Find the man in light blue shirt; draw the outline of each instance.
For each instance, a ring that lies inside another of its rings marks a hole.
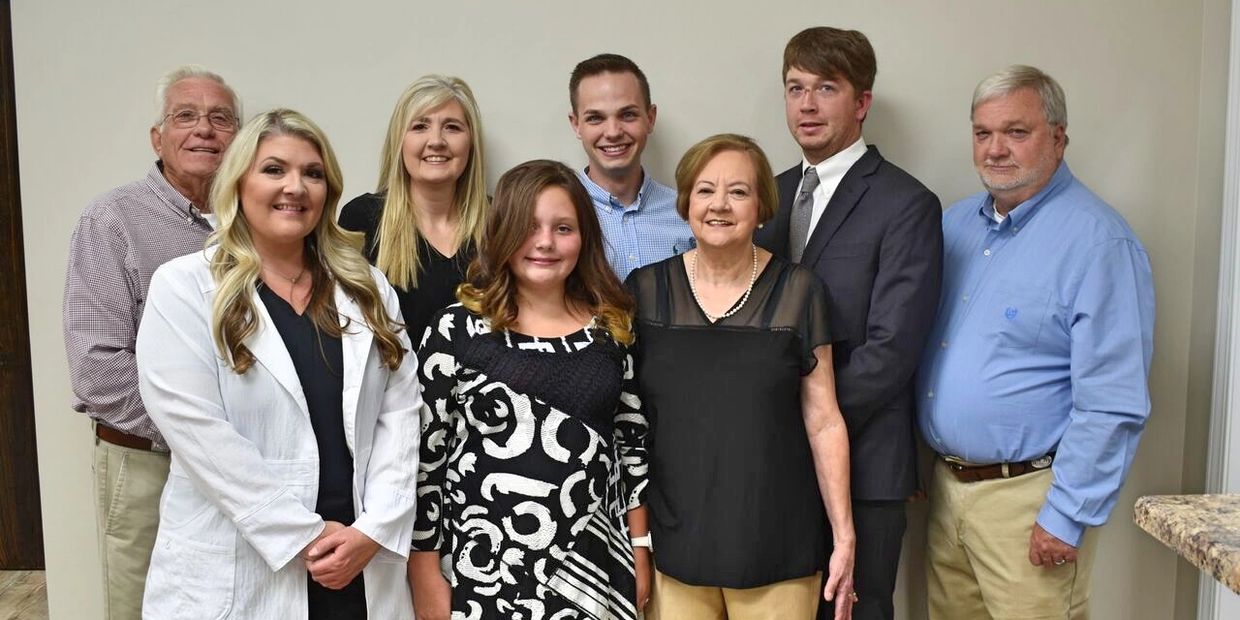
[[[632,270],[682,253],[695,246],[690,228],[675,210],[676,190],[655,181],[641,166],[641,156],[648,138],[654,128],[658,108],[651,103],[648,81],[639,67],[628,58],[614,54],[601,54],[578,63],[570,77],[570,123],[585,151],[590,164],[579,175],[594,203],[606,244],[607,259],[622,282]]]
[[[944,213],[944,282],[937,320],[920,370],[918,401],[920,432],[938,455],[932,487],[927,560],[931,618],[1082,617],[1086,614],[1096,528],[1107,520],[1131,463],[1150,408],[1147,380],[1152,351],[1155,302],[1150,265],[1145,249],[1121,216],[1075,178],[1062,158],[1066,145],[1066,108],[1061,87],[1050,77],[1033,67],[1012,66],[980,82],[972,106],[974,161],[987,192],[964,199]]]

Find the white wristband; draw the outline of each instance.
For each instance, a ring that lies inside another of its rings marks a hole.
[[[630,540],[631,544],[634,548],[639,547],[644,547],[653,552],[653,545],[651,536],[648,532],[646,535],[632,538]]]

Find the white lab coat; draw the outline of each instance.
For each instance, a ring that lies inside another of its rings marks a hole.
[[[155,271],[136,342],[141,394],[147,410],[172,449],[170,474],[161,499],[159,528],[148,575],[143,606],[143,618],[163,620],[230,618],[264,620],[307,617],[307,570],[298,553],[320,533],[325,523],[314,511],[318,488],[318,451],[303,391],[288,351],[256,291],[253,300],[258,316],[258,331],[246,343],[257,361],[244,375],[235,374],[218,353],[211,336],[210,317],[216,285],[208,269],[212,248],[170,261]],[[342,338],[344,428],[354,467],[355,527],[382,545],[363,572],[370,619],[413,618],[405,564],[413,529],[420,426],[418,412],[421,401],[415,358],[405,333],[400,338],[408,352],[396,372],[385,368],[358,306],[337,287],[334,301],[341,316],[352,319]],[[400,316],[395,294],[380,272],[371,268],[390,317]]]

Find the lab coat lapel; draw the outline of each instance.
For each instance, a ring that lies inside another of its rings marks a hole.
[[[343,421],[346,438],[350,451],[356,455],[356,421],[362,385],[373,338],[373,334],[363,317],[361,310],[357,304],[338,284],[335,289],[335,304],[341,321],[343,361]]]
[[[308,407],[300,381],[286,346],[277,329],[265,305],[260,298],[257,289],[254,290],[251,301],[257,313],[259,324],[256,332],[247,345],[259,364],[263,366],[292,397],[304,415],[309,416]]]

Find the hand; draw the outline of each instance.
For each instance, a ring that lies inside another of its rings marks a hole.
[[[448,620],[451,614],[451,588],[440,570],[439,551],[411,552],[408,564],[408,578],[412,594],[415,616],[419,620]]]
[[[1029,551],[1029,561],[1036,566],[1042,566],[1049,569],[1057,567],[1069,562],[1075,562],[1077,558],[1077,548],[1070,545],[1050,534],[1035,522],[1031,535]]]
[[[352,527],[344,527],[311,545],[309,550],[307,567],[313,579],[325,587],[332,589],[340,589],[348,585],[369,562],[378,551],[379,544],[360,531]]]
[[[856,600],[853,577],[855,546],[855,542],[842,542],[836,541],[831,555],[826,582],[823,593],[824,599],[829,602],[834,602],[834,620],[849,620],[852,616],[852,608]]]
[[[326,521],[325,526],[319,535],[300,552],[300,557],[308,562],[311,560],[310,555],[310,551],[318,543],[325,538],[346,527],[341,523],[333,521]]]
[[[643,610],[650,601],[652,573],[652,561],[650,549],[646,547],[634,547],[636,582],[636,604],[639,611]]]

